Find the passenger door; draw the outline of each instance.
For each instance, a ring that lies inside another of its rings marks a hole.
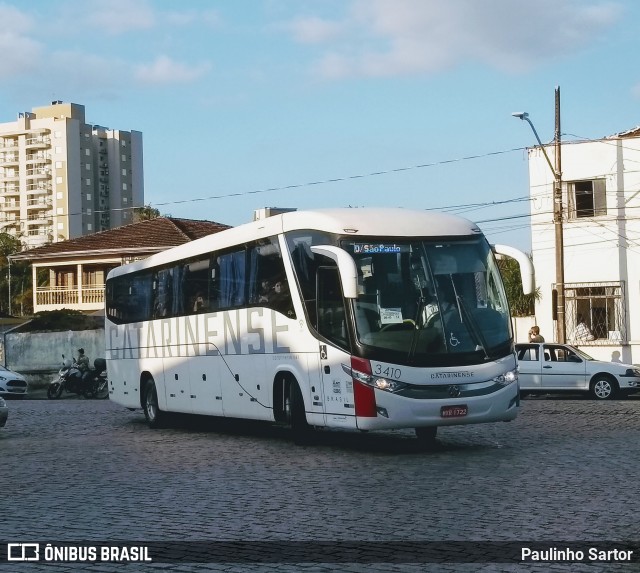
[[[319,267],[317,273],[317,329],[320,335],[327,339],[331,344],[320,342],[320,362],[322,369],[322,377],[324,406],[327,423],[331,426],[355,427],[355,408],[352,378],[342,369],[342,363],[350,367],[350,354],[348,350],[349,340],[345,306],[337,267]]]
[[[524,344],[516,346],[519,368],[519,384],[521,389],[528,390],[536,390],[541,388],[542,368],[541,356],[542,354],[540,344]]]
[[[583,390],[589,386],[586,377],[586,365],[585,361],[569,348],[563,345],[545,344],[544,349],[545,360],[542,369],[543,374],[542,379],[543,387],[551,390],[556,389],[563,389],[568,390],[572,389]]]

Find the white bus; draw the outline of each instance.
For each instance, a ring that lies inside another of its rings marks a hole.
[[[364,430],[414,428],[419,439],[433,441],[439,426],[513,420],[520,409],[517,367],[508,305],[493,251],[519,259],[525,291],[532,290],[532,267],[527,255],[509,247],[490,246],[477,226],[464,218],[422,211],[361,208],[287,212],[223,231],[111,270],[106,281],[106,348],[111,400],[130,409],[142,408],[151,428],[164,424],[168,411],[270,421],[290,426],[295,437],[305,436],[312,426]]]

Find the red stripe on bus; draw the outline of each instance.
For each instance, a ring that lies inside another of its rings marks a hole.
[[[375,391],[372,387],[355,380],[354,381],[354,389],[355,411],[356,416],[365,417],[377,417],[375,395]]]

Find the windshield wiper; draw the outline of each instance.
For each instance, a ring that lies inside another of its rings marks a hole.
[[[454,291],[455,299],[461,323],[465,324],[465,325],[477,344],[481,348],[476,348],[476,350],[482,349],[485,355],[486,360],[490,359],[487,349],[487,343],[481,330],[478,326],[477,322],[464,303],[464,299],[458,293],[452,276],[450,275],[451,283]]]
[[[415,353],[417,346],[419,335],[419,321],[423,313],[425,306],[425,297],[421,295],[417,300],[417,308],[414,322],[415,322],[413,335],[412,336],[408,357],[411,358]]]

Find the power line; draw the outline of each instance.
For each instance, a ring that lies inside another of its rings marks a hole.
[[[372,172],[295,184],[265,188],[211,196],[154,203],[148,203],[152,207],[163,207],[173,205],[199,202],[258,194],[317,186],[332,183],[341,182],[403,172],[471,160],[501,155],[518,151],[526,150],[526,148],[519,147],[510,149],[477,154],[451,159]],[[67,213],[57,213],[50,217],[90,216],[96,214],[100,214],[129,211],[142,208],[133,206],[108,209],[101,209],[92,211],[91,215],[83,212]],[[28,219],[17,218],[2,222],[7,225],[34,220]],[[507,203],[515,200],[510,199],[502,202],[488,202],[487,205]],[[458,206],[434,208],[432,210],[454,209]],[[47,207],[43,204],[42,208]]]
[[[528,149],[519,147],[510,149],[466,156],[458,158],[416,165],[347,176],[326,179],[303,183],[280,186],[234,193],[174,201],[163,202],[151,204],[157,206],[163,206],[227,198],[279,191],[283,191],[307,187],[322,185],[390,174],[450,164],[464,161],[490,157]]]

